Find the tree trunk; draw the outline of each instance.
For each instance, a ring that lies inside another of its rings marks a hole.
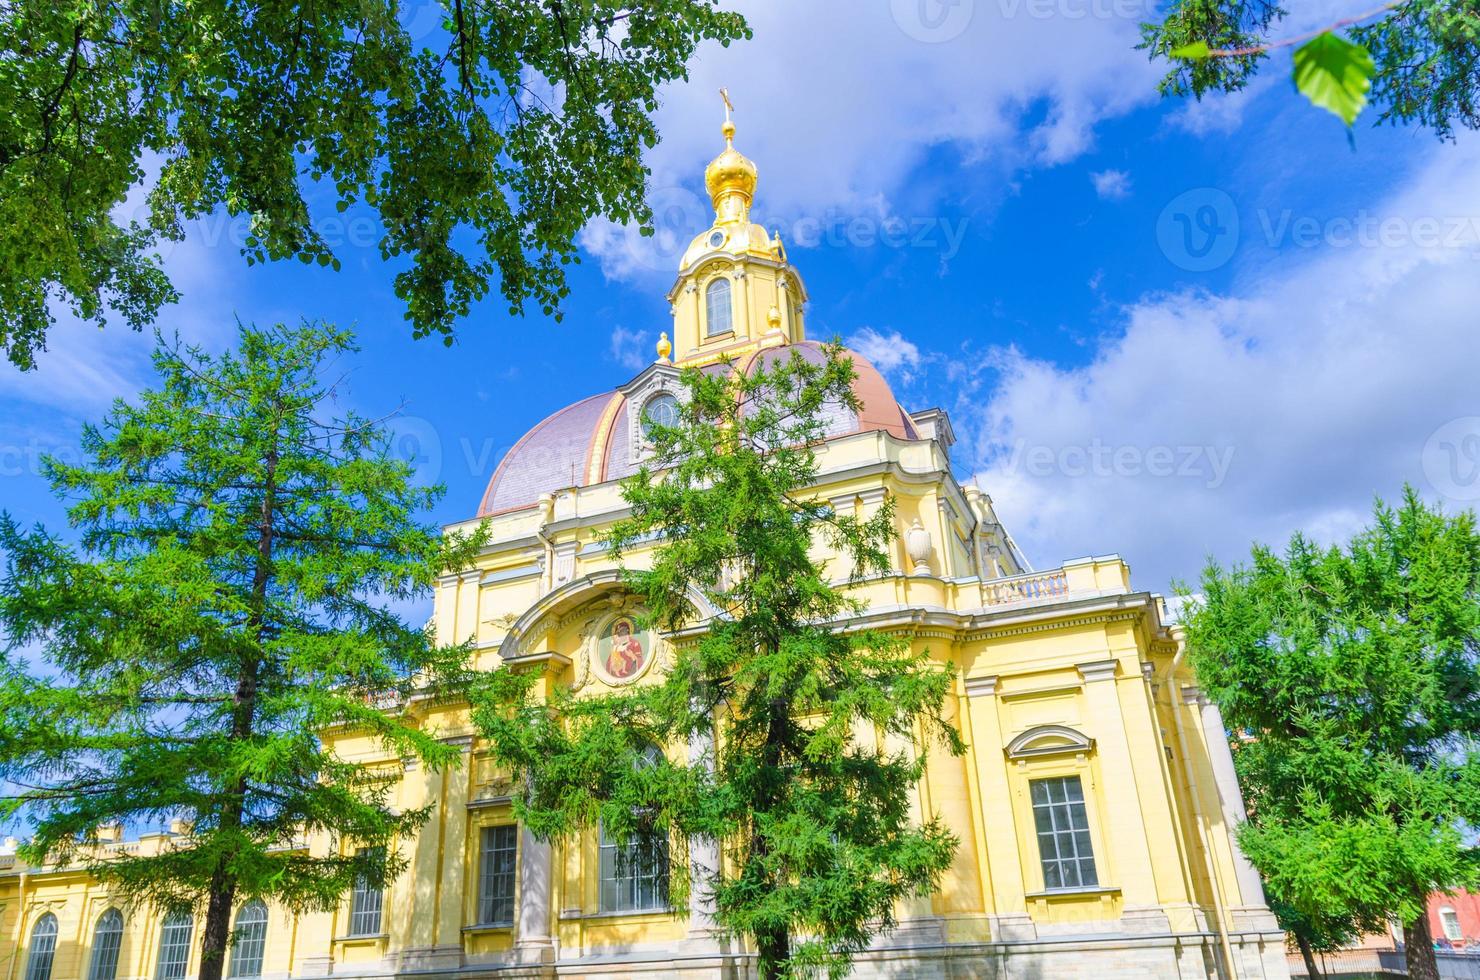
[[[272,577],[276,478],[280,454],[275,443],[266,455],[263,494],[258,521],[257,555],[251,589],[252,607],[248,622],[251,645],[239,668],[237,686],[233,696],[230,739],[236,743],[252,737],[261,664],[260,652],[265,645],[267,591]],[[237,877],[229,871],[233,853],[224,852],[219,855],[208,891],[207,913],[202,936],[202,958],[197,980],[221,980],[231,937],[231,915],[237,889]],[[232,834],[240,830],[249,783],[245,777],[239,777],[227,790],[217,829]]]
[[[788,975],[790,952],[790,936],[789,923],[756,934],[759,980],[776,980]],[[790,704],[783,698],[773,698],[769,704],[769,721],[766,741],[762,748],[763,763],[774,772],[779,772],[782,752],[786,739],[786,728],[790,715]],[[768,851],[767,841],[759,834],[753,834],[751,848],[754,855],[764,858]],[[777,801],[768,794],[756,803],[758,812],[767,812],[775,807]]]
[[[219,862],[210,884],[207,911],[202,937],[202,956],[198,980],[220,980],[224,972],[225,960],[230,938],[231,913],[235,898],[236,887],[234,879],[226,874],[224,860]]]
[[[758,957],[758,972],[759,980],[776,980],[786,975],[789,958],[789,934],[785,928],[768,933],[757,935]]]
[[[1410,980],[1440,980],[1426,909],[1415,921],[1404,925],[1404,936],[1408,974]]]
[[[1294,936],[1307,969],[1307,974],[1310,980],[1319,980],[1322,976],[1316,962],[1313,951],[1307,938],[1296,930]]]

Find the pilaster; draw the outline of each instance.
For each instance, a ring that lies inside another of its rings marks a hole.
[[[1109,659],[1076,665],[1082,678],[1092,733],[1096,741],[1106,811],[1103,815],[1110,847],[1115,880],[1104,882],[1120,887],[1128,910],[1159,904],[1151,855],[1145,832],[1140,796],[1115,679],[1118,668],[1117,660]]]
[[[967,710],[974,742],[969,753],[975,767],[977,800],[973,800],[983,831],[990,891],[995,912],[992,916],[993,940],[1031,938],[1035,935],[1032,923],[1027,915],[1021,853],[1004,753],[1005,741],[997,696],[998,676],[968,678],[964,683]]]

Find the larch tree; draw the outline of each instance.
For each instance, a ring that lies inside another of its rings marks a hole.
[[[951,860],[958,840],[934,815],[912,813],[912,801],[931,744],[961,753],[960,736],[943,715],[954,671],[897,635],[847,626],[861,604],[836,582],[820,546],[845,559],[853,577],[885,571],[894,524],[892,502],[867,518],[838,514],[808,492],[818,473],[817,448],[838,405],[858,410],[853,364],[836,344],[819,365],[792,351],[751,370],[682,371],[683,400],[675,425],[649,420],[653,457],[621,487],[631,513],[606,535],[619,562],[658,539],[650,566],[624,569],[625,580],[657,630],[698,630],[696,641],[677,644],[662,680],[588,697],[558,686],[545,697],[531,691],[534,675],[496,670],[475,716],[496,758],[519,778],[516,812],[538,837],[568,837],[600,827],[609,838],[715,842],[719,867],[691,868],[686,845],[658,849],[671,856],[674,905],[694,886],[713,898],[716,927],[751,943],[763,979],[846,973],[852,957],[896,923],[896,902],[930,892]],[[695,595],[715,613],[701,617]]]
[[[67,501],[72,533],[66,536],[0,519],[0,628],[8,639],[0,692],[0,813],[35,829],[20,851],[31,863],[77,863],[130,900],[170,911],[204,911],[200,980],[219,980],[230,943],[232,907],[258,897],[298,910],[331,909],[356,882],[384,884],[402,869],[391,842],[416,830],[426,813],[392,808],[393,775],[348,763],[319,737],[330,727],[362,732],[394,758],[417,757],[430,767],[456,764],[456,752],[398,710],[417,685],[458,682],[469,668],[467,646],[440,646],[424,625],[402,621],[395,605],[429,593],[437,574],[468,564],[480,536],[445,537],[422,516],[442,491],[416,485],[408,464],[392,456],[384,426],[355,414],[321,417],[336,391],[327,373],[352,346],[348,333],[324,326],[241,328],[238,350],[217,356],[161,342],[153,358],[160,383],[83,431],[80,464],[45,463],[54,490]],[[157,855],[114,854],[95,846],[107,824],[151,825],[183,819],[191,830]]]
[[[1315,105],[1333,113],[1350,126],[1369,101],[1378,108],[1378,122],[1421,125],[1450,140],[1456,128],[1480,128],[1480,6],[1472,0],[1389,0],[1307,32],[1279,34],[1289,11],[1273,0],[1177,0],[1156,11],[1159,19],[1142,25],[1142,46],[1155,58],[1166,58],[1172,63],[1159,88],[1164,95],[1201,97],[1208,92],[1230,92],[1242,89],[1272,55],[1290,50],[1294,85]]]
[[[1235,763],[1250,814],[1237,840],[1269,885],[1273,905],[1297,935],[1355,928],[1378,931],[1392,918],[1403,923],[1410,975],[1418,980],[1438,978],[1425,904],[1430,894],[1480,882],[1480,856],[1472,837],[1480,821],[1480,538],[1472,512],[1446,516],[1407,488],[1399,508],[1377,505],[1373,522],[1343,547],[1322,548],[1297,533],[1283,555],[1256,546],[1249,565],[1207,568],[1186,629],[1191,660],[1204,691],[1218,703],[1232,731]]]
[[[250,0],[22,0],[0,6],[0,353],[22,368],[31,368],[60,307],[99,325],[111,313],[138,330],[177,295],[158,260],[160,242],[184,238],[184,222],[219,212],[250,223],[238,244],[247,262],[286,259],[338,268],[335,214],[359,206],[374,222],[377,255],[396,264],[394,288],[415,337],[438,334],[450,343],[454,323],[496,283],[512,311],[533,305],[556,315],[567,292],[565,266],[579,259],[575,237],[593,217],[652,229],[643,152],[659,139],[653,120],[661,85],[683,77],[698,44],[747,37],[744,20],[707,0],[331,0],[309,4]],[[131,215],[123,206],[131,194],[145,195],[147,206]]]

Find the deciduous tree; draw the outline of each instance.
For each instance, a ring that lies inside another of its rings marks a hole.
[[[396,263],[394,286],[416,337],[439,333],[450,343],[453,324],[496,280],[512,311],[532,303],[554,314],[567,291],[564,266],[577,258],[575,236],[592,217],[649,224],[642,153],[658,141],[652,118],[660,85],[683,76],[695,46],[706,39],[726,43],[747,34],[743,20],[706,0],[325,0],[310,4],[268,0],[19,0],[0,9],[0,350],[23,369],[31,367],[61,302],[81,319],[102,323],[110,309],[136,330],[176,295],[156,256],[160,240],[183,238],[182,222],[221,210],[251,221],[241,250],[249,262],[289,258],[337,268],[336,241],[323,224],[335,211],[362,204],[379,222],[378,257]],[[142,182],[148,213],[119,213],[127,195]]]
[[[1345,923],[1377,931],[1392,917],[1403,923],[1411,977],[1437,979],[1425,905],[1430,893],[1474,885],[1480,860],[1470,836],[1480,820],[1480,538],[1472,512],[1451,516],[1427,506],[1410,487],[1396,510],[1378,503],[1373,522],[1342,548],[1322,548],[1297,533],[1283,555],[1256,546],[1250,564],[1227,569],[1211,563],[1202,576],[1202,599],[1186,624],[1191,658],[1200,681],[1235,731],[1234,758],[1251,817],[1239,832],[1239,844],[1264,876],[1277,903],[1308,924]]]

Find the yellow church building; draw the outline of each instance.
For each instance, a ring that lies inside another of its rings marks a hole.
[[[856,960],[856,976],[967,978],[1287,978],[1285,946],[1255,874],[1230,836],[1244,812],[1219,711],[1199,693],[1159,596],[1133,589],[1127,565],[1115,555],[1079,558],[1032,571],[1002,524],[985,489],[959,483],[949,464],[953,431],[945,411],[905,409],[870,362],[854,353],[862,410],[832,416],[815,492],[838,511],[866,515],[892,497],[900,524],[892,572],[851,586],[868,605],[861,622],[898,633],[958,669],[949,711],[969,747],[965,755],[933,754],[915,796],[918,814],[941,814],[961,843],[937,893],[899,908],[899,925]],[[462,704],[443,695],[412,708],[463,754],[464,765],[430,773],[355,735],[326,736],[345,757],[400,771],[397,805],[435,808],[417,837],[399,842],[409,867],[387,890],[356,889],[336,911],[301,915],[253,902],[237,910],[228,975],[238,980],[306,978],[746,977],[754,968],[742,942],[715,933],[703,874],[719,858],[705,841],[632,844],[593,833],[580,840],[541,843],[513,820],[510,781],[492,766]],[[435,594],[435,627],[440,638],[474,638],[482,667],[520,664],[580,693],[654,681],[683,637],[645,633],[598,532],[625,512],[618,485],[648,454],[643,418],[665,418],[682,398],[678,370],[728,360],[745,371],[786,347],[821,357],[806,331],[807,288],[779,238],[749,220],[757,168],[732,147],[734,125],[725,122],[725,148],[704,173],[716,218],[689,244],[668,297],[673,318],[652,364],[620,387],[583,398],[534,425],[500,463],[468,525],[486,520],[492,539],[475,566],[441,580]],[[78,869],[28,866],[0,848],[0,980],[188,980],[198,971],[200,921],[124,905]],[[667,847],[688,846],[695,877],[686,908],[669,906]],[[130,841],[111,831],[103,852],[145,854],[189,842],[187,826]],[[328,839],[302,842],[322,854]],[[678,756],[703,746],[668,746]]]

